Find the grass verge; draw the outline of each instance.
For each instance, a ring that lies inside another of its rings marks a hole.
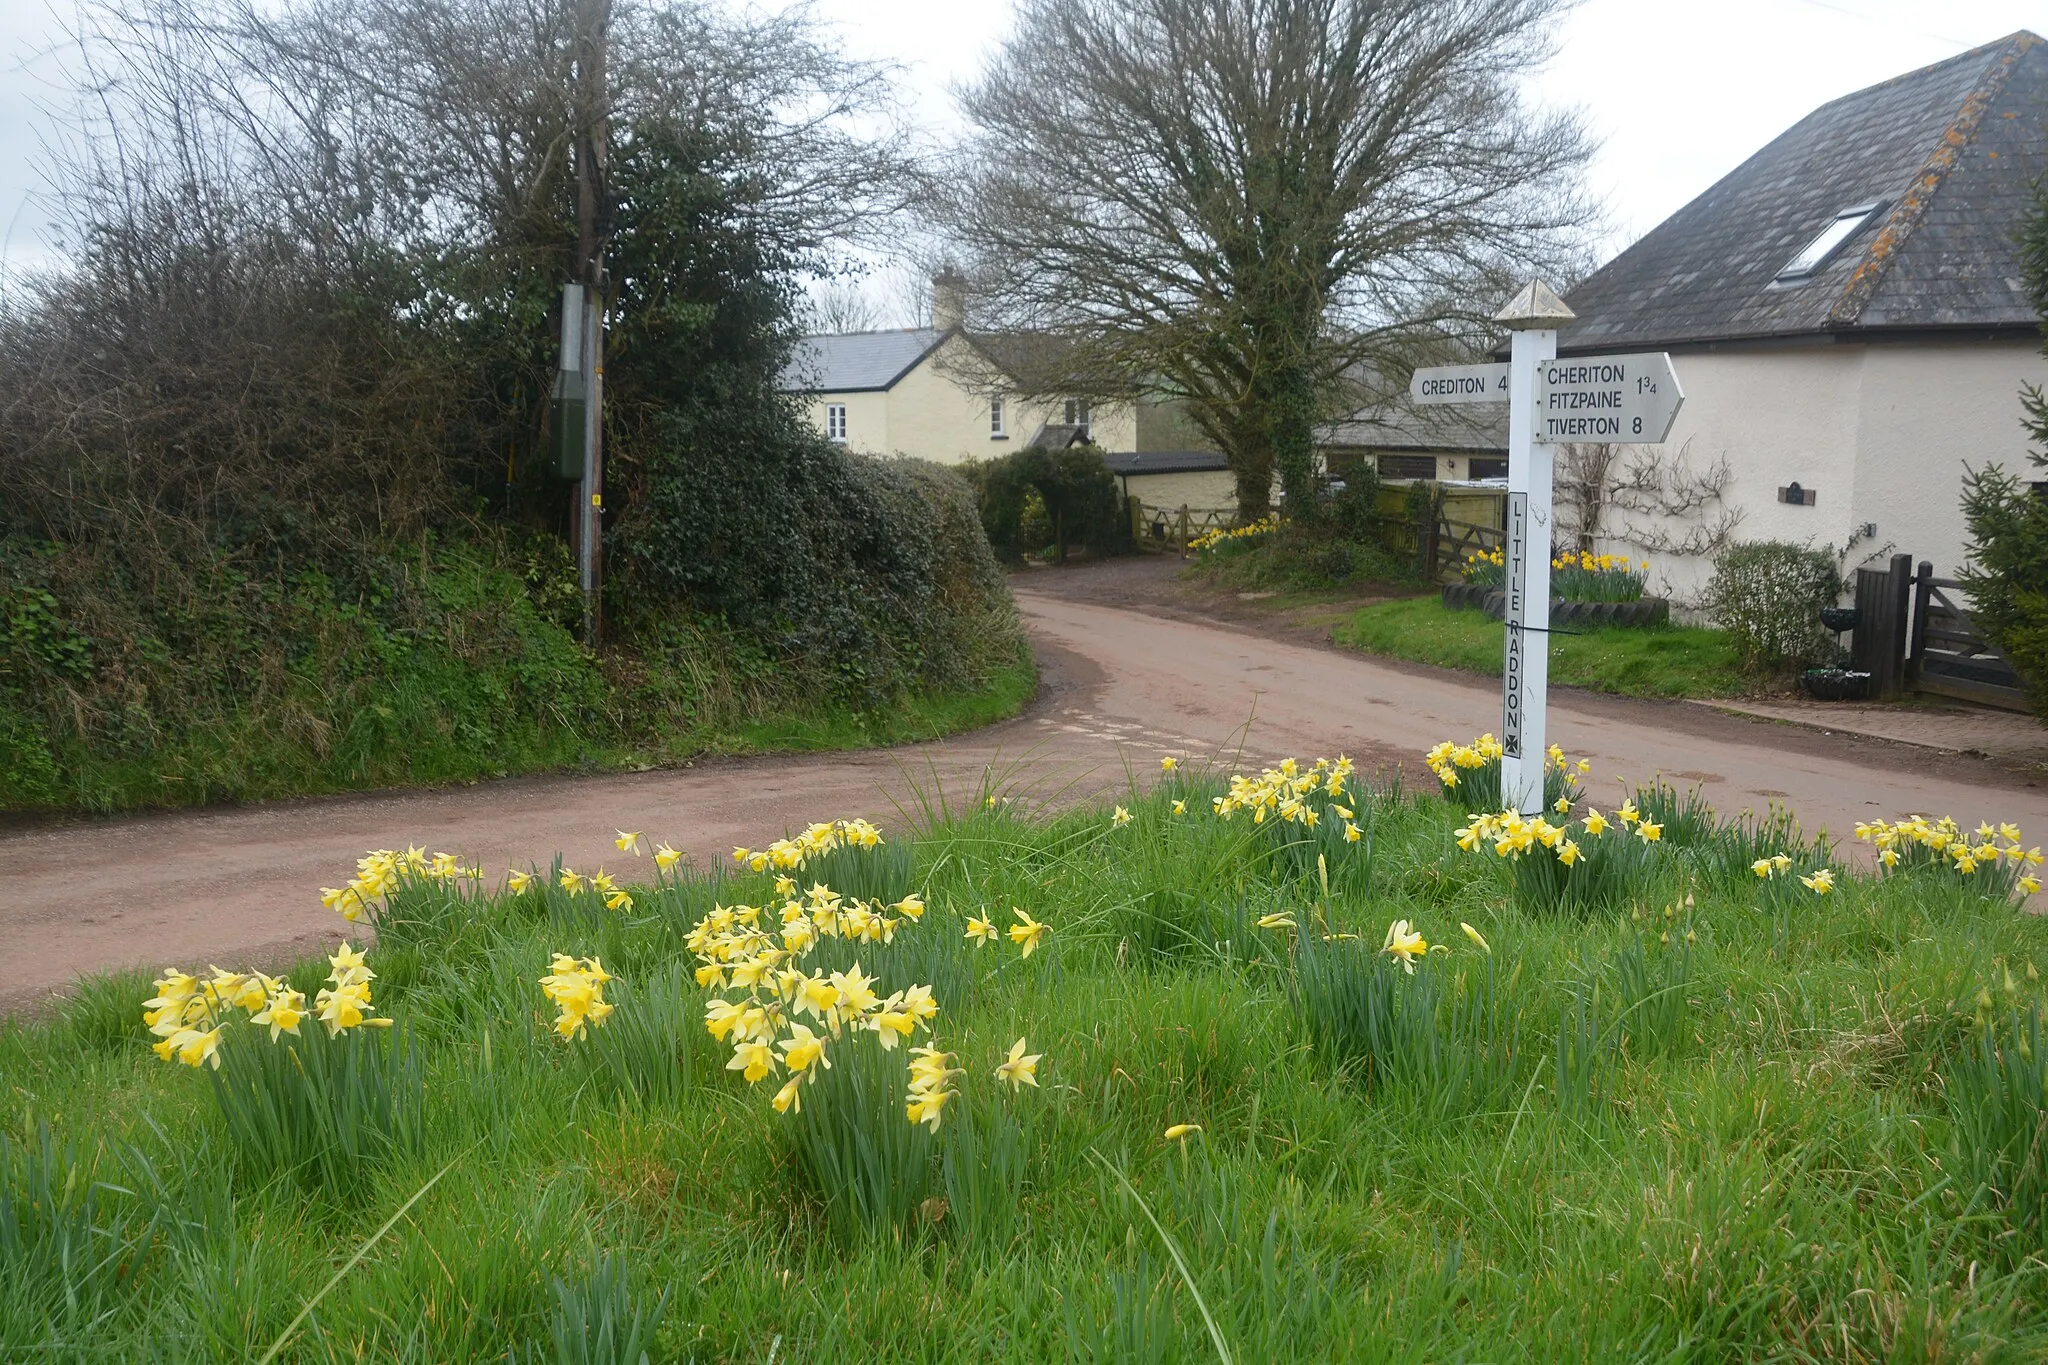
[[[1509,861],[1455,842],[1464,816],[1442,800],[1381,792],[1320,799],[1317,828],[1209,814],[1223,776],[1181,773],[1107,811],[1035,819],[994,797],[864,854],[801,868],[888,897],[919,891],[921,918],[896,904],[887,942],[830,937],[801,968],[868,971],[883,994],[929,983],[940,1010],[895,1052],[855,1029],[830,1036],[793,1113],[771,1109],[777,1070],[750,1088],[704,1031],[631,1021],[703,1019],[707,996],[740,992],[689,973],[780,896],[769,871],[650,879],[615,909],[548,876],[519,891],[418,879],[394,898],[370,965],[377,1011],[398,1027],[339,1040],[409,1050],[411,1109],[343,1184],[253,1164],[222,1113],[248,1096],[150,1054],[134,977],[92,983],[58,1019],[0,1029],[11,1102],[0,1122],[0,1357],[22,1359],[285,1360],[621,1360],[651,1334],[659,1361],[2040,1359],[2048,1349],[2042,1229],[2038,1023],[2048,921],[1924,868],[1877,880],[1837,867],[1821,893],[1801,885],[1829,852],[1646,795],[1664,835],[1630,865],[1632,895],[1597,913],[1523,899]],[[943,1049],[959,1092],[931,1134],[903,1118],[904,1058],[912,1042]],[[556,953],[602,958],[616,1011],[574,1043],[554,1032],[556,1005],[589,1013],[588,968]],[[1008,1090],[993,1073],[1024,1038],[1037,1085]],[[1757,881],[1746,861],[1762,847],[1796,856],[1789,874]],[[221,1050],[273,1048],[262,1028],[236,1022]],[[999,925],[994,944],[970,941],[971,918]],[[327,963],[291,976],[310,992]]]
[[[1672,626],[1651,629],[1605,628],[1571,634],[1553,633],[1550,644],[1550,678],[1553,683],[1630,696],[1670,698],[1705,698],[1739,696],[1746,690],[1744,675],[1722,631]],[[1498,674],[1502,665],[1504,625],[1478,611],[1446,609],[1437,597],[1417,597],[1367,606],[1333,631],[1335,642],[1364,652],[1478,673]]]

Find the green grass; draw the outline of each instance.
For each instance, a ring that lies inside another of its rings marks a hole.
[[[1670,626],[1650,629],[1608,627],[1577,634],[1553,633],[1550,644],[1550,679],[1554,683],[1631,696],[1677,698],[1730,697],[1748,689],[1735,655],[1721,631]],[[1479,611],[1446,609],[1437,597],[1416,597],[1364,607],[1332,633],[1336,642],[1364,652],[1496,676],[1502,668],[1504,625]]]
[[[882,1134],[928,1196],[883,1228],[835,1217],[826,1169],[698,1028],[679,1046],[655,1029],[622,1053],[627,1069],[684,1063],[681,1086],[616,1085],[609,1060],[553,1038],[537,981],[554,951],[601,954],[623,986],[675,981],[689,926],[713,904],[764,903],[765,874],[642,890],[630,914],[593,913],[552,892],[421,898],[370,956],[379,1008],[409,1033],[427,1077],[420,1137],[335,1191],[239,1161],[207,1077],[151,1057],[136,1016],[148,983],[132,974],[92,982],[57,1019],[1,1028],[0,1359],[253,1361],[288,1331],[279,1360],[617,1360],[602,1347],[654,1330],[656,1361],[1173,1361],[2040,1360],[2048,1345],[2039,1184],[2018,1182],[2041,1095],[2009,1023],[2041,1000],[2048,921],[1924,877],[1846,878],[1834,894],[1765,905],[1702,821],[1656,846],[1645,894],[1627,908],[1575,918],[1518,906],[1500,860],[1454,847],[1460,815],[1441,800],[1382,794],[1353,802],[1366,838],[1328,844],[1325,865],[1274,851],[1274,829],[1207,815],[1220,773],[1123,799],[1135,819],[1118,828],[1099,809],[1034,820],[998,807],[904,832],[925,918],[857,954],[888,990],[928,981],[941,1001],[932,1036],[966,1071],[938,1138]],[[1036,954],[965,945],[963,919],[1018,906],[1052,927]],[[1410,977],[1376,949],[1397,917],[1445,946]],[[1038,1090],[1002,1096],[989,1071],[1019,1035],[1040,1055]],[[1276,912],[1359,937],[1326,945],[1252,923]],[[805,1119],[852,1084],[812,1089]],[[859,1122],[833,1139],[858,1164]]]
[[[739,753],[803,752],[860,748],[914,742],[986,726],[1016,716],[1037,692],[1037,674],[1033,664],[1024,662],[995,670],[986,687],[976,692],[912,696],[895,709],[881,712],[855,712],[844,709],[781,716],[747,725],[712,741],[720,752]]]

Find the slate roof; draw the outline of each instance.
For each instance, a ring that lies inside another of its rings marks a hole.
[[[1381,405],[1363,408],[1344,421],[1329,424],[1318,433],[1321,444],[1333,447],[1361,447],[1377,451],[1505,454],[1508,443],[1508,407],[1502,403],[1464,405],[1420,406],[1398,400]]]
[[[779,388],[786,392],[826,393],[888,390],[937,346],[947,333],[929,327],[897,330],[803,337],[797,341],[791,360],[780,377]]]
[[[2048,168],[2048,44],[2030,32],[2021,33],[1833,101],[1813,112],[1572,290],[1567,301],[1580,317],[1560,330],[1560,349],[1568,353],[1754,338],[1855,335],[1897,328],[2033,329],[2039,321],[2024,292],[2015,236],[2031,201],[2031,181]],[[1886,205],[1805,282],[1779,286],[1773,279],[1839,212],[1875,200]]]

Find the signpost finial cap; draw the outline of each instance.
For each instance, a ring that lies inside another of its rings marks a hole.
[[[1540,329],[1554,329],[1561,323],[1572,320],[1577,316],[1547,284],[1539,279],[1530,281],[1493,319],[1513,330]]]

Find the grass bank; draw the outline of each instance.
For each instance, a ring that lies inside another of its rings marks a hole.
[[[219,1071],[158,1061],[140,1021],[146,978],[98,981],[55,1020],[0,1031],[11,1101],[0,1123],[0,1356],[31,1359],[352,1360],[686,1360],[1368,1361],[2039,1358],[2048,1350],[2047,1173],[2038,1139],[2048,1046],[2037,1030],[2048,921],[2015,911],[2008,854],[1968,877],[1936,865],[1877,880],[1785,826],[1722,825],[1669,791],[1640,796],[1656,840],[1570,815],[1587,895],[1560,905],[1555,865],[1459,847],[1466,817],[1439,798],[1262,784],[1318,824],[1211,815],[1222,777],[1177,774],[1124,808],[1037,819],[993,797],[872,848],[775,848],[793,879],[873,899],[863,906],[812,892],[787,907],[773,865],[714,878],[618,858],[644,874],[609,905],[576,874],[547,868],[523,889],[422,867],[372,872],[374,1012],[398,1027],[279,1037],[223,1003]],[[750,988],[770,945],[802,980]],[[315,961],[279,984],[312,994],[330,966]],[[1759,879],[1748,864],[1777,852],[1788,870]]]
[[[1722,631],[1673,626],[1653,629],[1605,628],[1550,637],[1550,680],[1555,683],[1630,696],[1674,698],[1737,696],[1747,689],[1739,664]],[[1369,653],[1467,671],[1497,674],[1502,666],[1504,625],[1478,611],[1446,609],[1438,597],[1423,596],[1367,606],[1333,631],[1335,642]]]
[[[715,618],[680,608],[617,624],[602,655],[583,648],[573,633],[581,601],[553,559],[521,565],[515,544],[445,544],[365,563],[363,582],[341,583],[313,571],[264,582],[223,572],[189,597],[112,605],[105,620],[61,613],[54,592],[0,589],[0,656],[0,812],[106,812],[465,782],[514,774],[642,769],[711,754],[847,748],[930,737],[1014,716],[1036,687],[1020,625],[985,545],[974,543],[982,573],[966,586],[948,585],[944,628],[888,661],[841,639],[838,652],[771,647]]]

